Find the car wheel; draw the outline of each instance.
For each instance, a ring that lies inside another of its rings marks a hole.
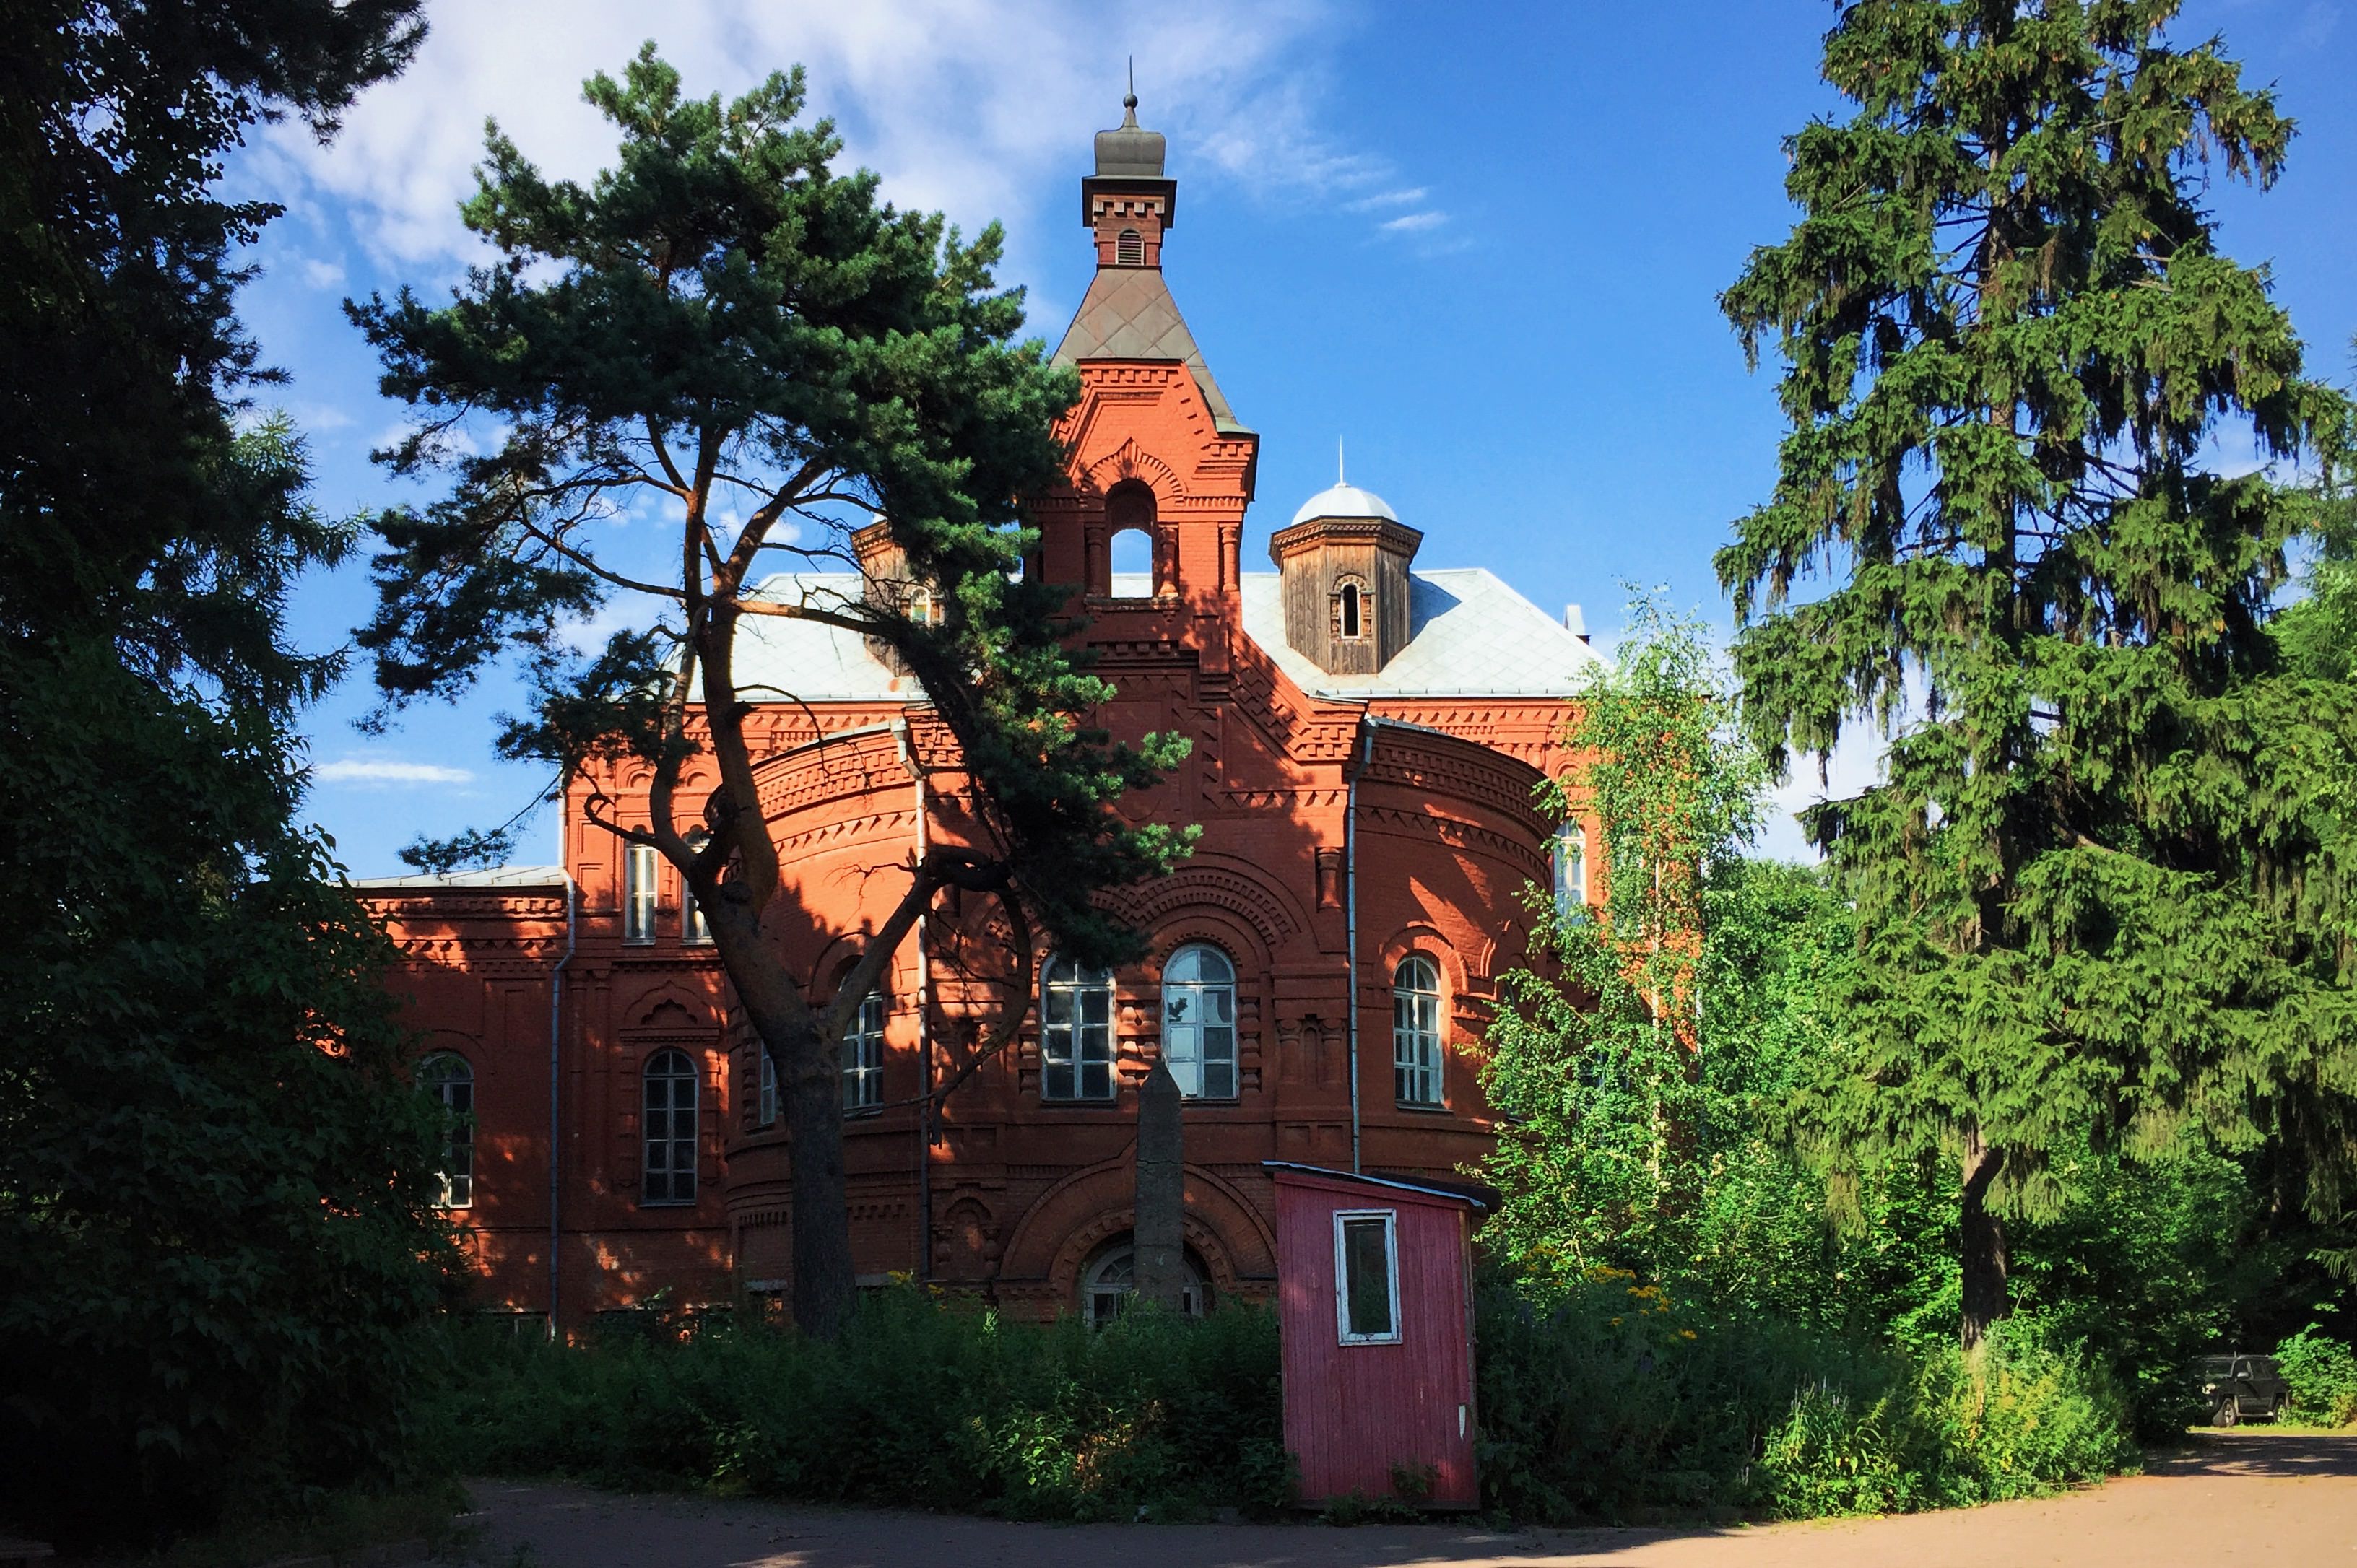
[[[2212,1425],[2222,1428],[2236,1426],[2239,1420],[2238,1400],[2230,1396],[2220,1402],[2213,1412]]]
[[[2287,1417],[2287,1397],[2279,1394],[2273,1402],[2270,1412],[2270,1419],[2276,1423],[2282,1423]]]

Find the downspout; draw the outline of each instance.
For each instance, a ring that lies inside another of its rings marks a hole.
[[[930,1042],[930,970],[923,914],[915,921],[917,976],[916,994],[920,1069],[918,1170],[920,1224],[916,1277],[920,1283],[930,1281],[932,1204],[930,1154],[933,1142],[932,1063]],[[901,765],[914,783],[915,853],[920,867],[928,853],[928,802],[924,767],[915,755],[908,722],[903,718],[893,720],[893,732]]]
[[[1361,1123],[1359,1036],[1360,992],[1356,905],[1356,802],[1360,779],[1371,762],[1375,733],[1373,717],[1362,714],[1359,731],[1364,738],[1346,776],[1346,801],[1344,862],[1346,930],[1349,988],[1346,1032],[1351,1115],[1351,1171],[1356,1174],[1361,1170]]]
[[[552,970],[552,993],[549,1037],[548,1099],[549,1135],[548,1171],[549,1239],[548,1328],[552,1341],[559,1337],[558,1322],[561,1233],[561,1130],[560,1109],[561,1033],[565,971],[575,951],[576,884],[568,870],[559,867],[565,886],[565,941],[564,952]]]

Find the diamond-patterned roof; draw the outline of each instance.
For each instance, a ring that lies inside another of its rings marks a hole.
[[[1100,267],[1053,359],[1062,364],[1101,360],[1181,361],[1189,368],[1222,435],[1252,435],[1236,418],[1212,376],[1157,267]]]

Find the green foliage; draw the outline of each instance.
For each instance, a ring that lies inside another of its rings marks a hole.
[[[1575,1282],[1483,1281],[1480,1300],[1482,1470],[1486,1499],[1518,1519],[1559,1522],[1740,1510],[1791,1518],[1953,1506],[2036,1494],[2115,1472],[2133,1460],[2125,1403],[2080,1356],[2050,1349],[2018,1322],[1975,1364],[1948,1341],[1909,1352],[1760,1315],[1717,1316],[1618,1271],[1598,1268]]]
[[[1857,111],[1793,137],[1788,191],[1803,214],[1786,242],[1760,249],[1721,302],[1749,349],[1779,351],[1789,432],[1773,499],[1741,521],[1717,565],[1745,625],[1736,650],[1748,728],[1780,766],[1789,748],[1827,753],[1846,725],[1873,724],[1890,738],[1882,783],[1813,811],[1808,825],[1858,911],[1863,960],[1841,1043],[1806,1102],[1812,1144],[1837,1169],[1894,1152],[1943,1151],[1964,1164],[1966,1334],[2004,1311],[2000,1212],[2049,1213],[2061,1197],[2053,1160],[2094,1144],[2146,1154],[2212,1138],[2238,1148],[2277,1137],[2309,1161],[2311,1200],[2329,1209],[2350,1155],[2357,1025],[2349,989],[2350,907],[2333,845],[2357,727],[2357,690],[2285,670],[2267,625],[2294,539],[2317,520],[2311,493],[2201,467],[2211,438],[2233,424],[2269,456],[2334,456],[2348,406],[2301,370],[2300,344],[2263,274],[2219,255],[2199,199],[2205,163],[2266,184],[2279,170],[2292,127],[2212,41],[2179,48],[2164,36],[2176,0],[1853,0],[1825,41],[1824,77]]]
[[[448,1414],[459,1465],[471,1473],[568,1476],[614,1487],[678,1487],[823,1502],[976,1510],[1032,1519],[1184,1517],[1231,1505],[1271,1511],[1290,1501],[1294,1476],[1282,1442],[1275,1318],[1268,1311],[1232,1305],[1197,1322],[1138,1307],[1101,1329],[1069,1317],[1044,1327],[942,1305],[912,1287],[867,1294],[832,1343],[752,1325],[716,1324],[683,1337],[668,1332],[612,1337],[581,1349],[478,1331],[461,1336]]]
[[[2346,1343],[2322,1336],[2313,1325],[2281,1341],[2275,1353],[2280,1372],[2290,1390],[2292,1415],[2297,1419],[2339,1427],[2357,1421],[2357,1356]]]

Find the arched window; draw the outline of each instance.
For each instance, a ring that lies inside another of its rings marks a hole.
[[[418,1066],[417,1081],[441,1105],[444,1121],[443,1142],[438,1169],[436,1206],[447,1208],[471,1208],[474,1119],[474,1074],[466,1059],[453,1052],[442,1052],[428,1057]]]
[[[1142,234],[1135,229],[1124,229],[1118,234],[1116,240],[1116,264],[1125,267],[1136,267],[1144,264]]]
[[[1070,960],[1051,956],[1041,971],[1041,1090],[1043,1099],[1055,1101],[1114,1099],[1112,1033],[1113,976],[1109,970],[1082,968]]]
[[[1108,580],[1102,591],[1120,597],[1146,597],[1161,593],[1168,585],[1160,581],[1154,541],[1157,520],[1157,503],[1151,487],[1133,478],[1118,482],[1105,495]]]
[[[1215,948],[1196,942],[1178,949],[1165,965],[1162,988],[1164,1058],[1185,1097],[1226,1100],[1237,1097],[1234,970],[1227,957]]]
[[[873,1110],[883,1105],[882,1077],[887,1006],[884,995],[872,991],[863,1001],[846,1028],[841,1052],[844,1105],[846,1113]]]
[[[1359,585],[1345,582],[1339,592],[1338,622],[1338,636],[1347,639],[1358,639],[1363,636],[1362,596]]]
[[[704,945],[712,942],[711,931],[704,911],[683,873],[681,878],[682,921],[681,941],[685,945]],[[698,828],[686,835],[685,842],[691,850],[700,854],[709,842],[709,832]]]
[[[1395,1099],[1407,1105],[1437,1105],[1443,1102],[1442,1078],[1441,996],[1437,972],[1430,958],[1412,953],[1395,970],[1394,985]]]
[[[1101,1326],[1114,1319],[1135,1294],[1134,1246],[1125,1240],[1105,1251],[1084,1270],[1082,1283],[1083,1309],[1088,1323]],[[1194,1257],[1183,1254],[1184,1282],[1181,1287],[1181,1308],[1189,1316],[1200,1316],[1209,1305],[1209,1285]]]
[[[1577,821],[1566,821],[1557,829],[1553,852],[1554,895],[1555,913],[1559,919],[1571,918],[1587,904],[1587,838],[1584,828]]]
[[[643,1073],[643,1150],[642,1201],[647,1204],[685,1204],[696,1201],[698,1080],[696,1067],[687,1053],[671,1047],[659,1052],[648,1061]]]
[[[657,852],[651,845],[632,843],[625,846],[624,942],[634,944],[651,943],[655,939],[658,865]]]
[[[921,626],[936,626],[942,619],[942,606],[931,586],[919,585],[910,591],[907,603],[907,617],[911,623]]]
[[[757,1127],[773,1127],[778,1122],[780,1112],[779,1088],[774,1059],[765,1047],[756,1043],[757,1072]]]

